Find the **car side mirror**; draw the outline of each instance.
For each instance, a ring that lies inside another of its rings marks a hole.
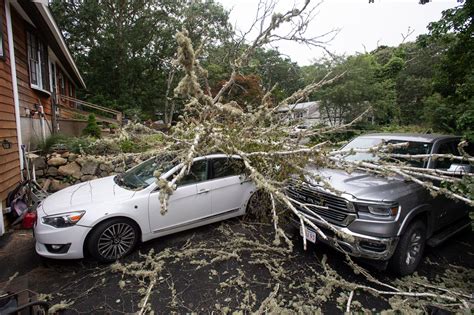
[[[473,172],[472,166],[468,164],[460,164],[454,163],[450,165],[450,166],[447,170],[447,172],[449,172],[453,174],[454,175],[461,175],[468,174]]]

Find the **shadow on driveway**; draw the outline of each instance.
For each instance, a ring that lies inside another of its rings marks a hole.
[[[64,313],[132,313],[141,310],[140,302],[149,287],[152,279],[156,280],[148,299],[149,307],[159,313],[212,312],[225,313],[231,311],[255,312],[261,308],[270,312],[297,311],[312,313],[320,310],[326,313],[341,313],[345,309],[350,289],[328,276],[322,262],[327,257],[327,267],[346,280],[385,289],[366,280],[364,276],[356,274],[346,262],[344,256],[321,244],[311,245],[304,251],[299,237],[294,233],[289,233],[294,241],[294,249],[290,252],[282,239],[279,246],[275,245],[273,226],[234,219],[160,238],[140,245],[136,251],[115,266],[100,264],[89,259],[81,260],[58,261],[41,258],[34,251],[34,240],[30,231],[17,231],[0,240],[0,283],[1,290],[11,276],[27,282],[29,289],[40,293],[53,304],[62,302],[72,304]],[[468,231],[458,235],[436,248],[427,248],[417,276],[399,280],[387,272],[370,269],[371,274],[381,281],[405,289],[417,282],[429,280],[438,286],[454,287],[469,294],[474,291],[474,232]],[[399,298],[375,296],[362,290],[356,290],[350,309],[366,312],[377,312],[395,307],[403,312],[418,310],[433,313],[436,302],[405,297]],[[425,287],[414,287],[419,290],[428,291]]]

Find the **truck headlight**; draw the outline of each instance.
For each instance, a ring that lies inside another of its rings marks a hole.
[[[371,214],[376,216],[387,217],[396,217],[398,213],[399,209],[399,206],[394,204],[388,205],[366,204],[358,204],[356,208],[360,211],[367,212]]]
[[[50,216],[46,216],[41,219],[43,224],[49,225],[58,228],[69,227],[74,225],[82,218],[85,213],[85,211],[73,211],[75,212],[71,212],[55,215]]]

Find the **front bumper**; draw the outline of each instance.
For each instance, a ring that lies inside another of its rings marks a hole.
[[[83,247],[85,239],[91,229],[92,228],[78,225],[64,228],[57,228],[41,223],[41,219],[40,216],[34,229],[34,234],[36,241],[35,249],[38,254],[45,257],[59,259],[79,259],[84,257]],[[50,245],[54,244],[63,245],[67,252],[53,252]]]
[[[398,244],[398,237],[387,237],[389,238],[377,237],[356,233],[345,227],[334,226],[336,232],[326,226],[320,222],[313,222],[325,235],[327,238],[326,240],[317,233],[317,242],[324,243],[340,251],[355,257],[359,257],[374,260],[381,260],[385,261],[391,258]],[[293,224],[299,228],[300,228],[300,224],[298,220],[292,219]],[[315,233],[315,231],[305,223],[306,228]]]

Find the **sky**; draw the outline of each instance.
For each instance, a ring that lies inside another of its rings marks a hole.
[[[325,47],[333,53],[350,55],[359,52],[370,51],[381,45],[395,46],[402,42],[403,38],[401,34],[407,35],[410,28],[413,32],[406,41],[414,41],[419,34],[427,33],[427,26],[430,22],[440,20],[442,11],[459,5],[458,0],[436,0],[424,5],[420,5],[418,0],[375,0],[370,5],[367,0],[325,0],[318,6],[317,13],[306,32],[310,36],[319,35],[338,28],[340,33]],[[238,30],[247,31],[255,17],[257,9],[258,0],[218,0],[226,9],[231,10],[230,21]],[[312,48],[294,43],[281,41],[273,45],[283,54],[288,56],[300,65],[306,65],[311,64],[312,60],[322,57],[326,53],[320,48]],[[295,2],[301,4],[301,0],[279,0],[276,12],[286,12]]]

